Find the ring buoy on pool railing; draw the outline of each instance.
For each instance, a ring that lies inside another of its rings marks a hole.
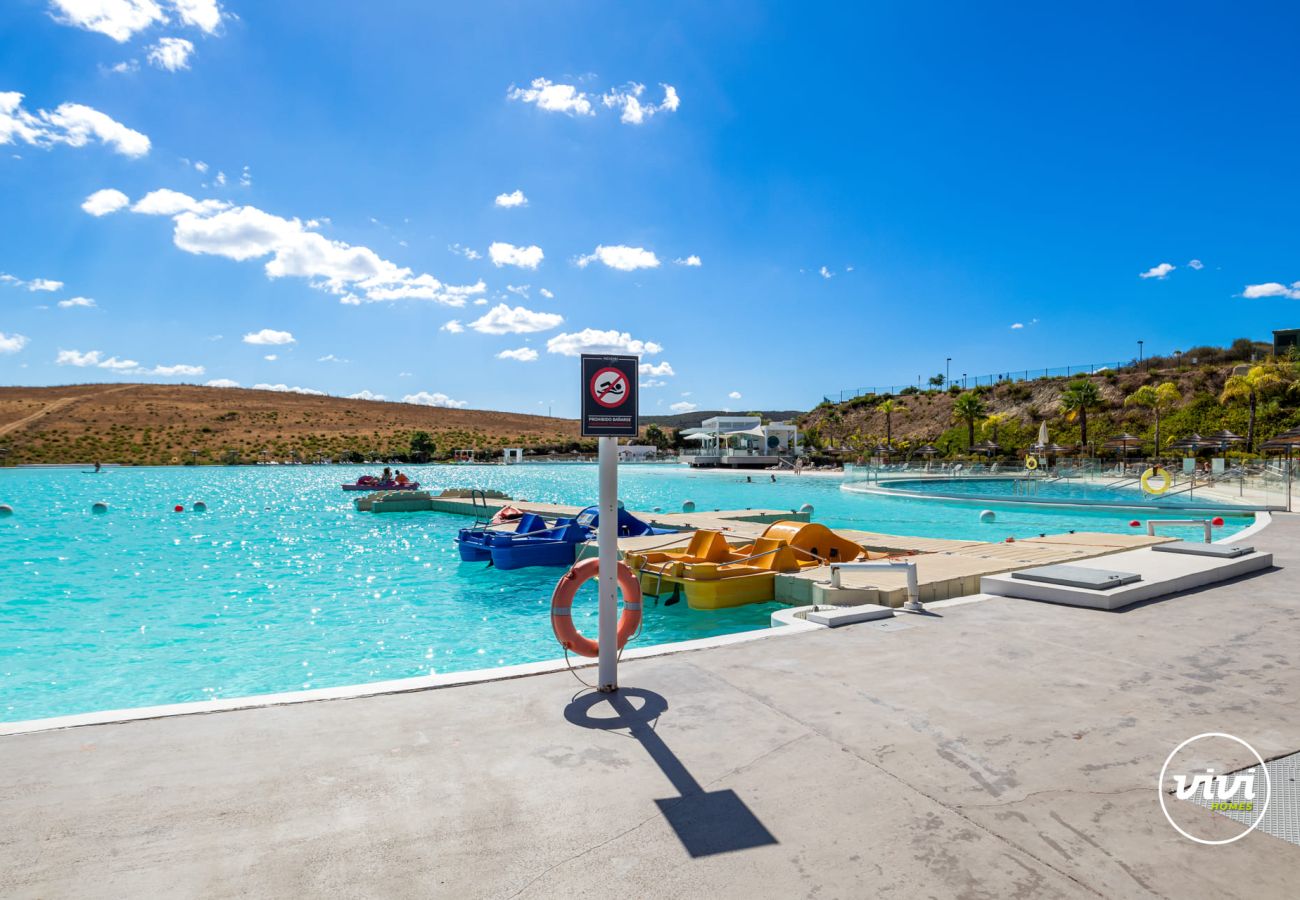
[[[1162,466],[1154,466],[1145,470],[1140,479],[1143,492],[1154,495],[1163,494],[1173,486],[1173,475]],[[1150,481],[1158,476],[1161,482],[1159,488],[1153,488]]]
[[[1030,455],[1026,457],[1025,464],[1025,468],[1030,471],[1034,471],[1039,467],[1039,463],[1036,457]]]
[[[571,607],[575,596],[582,584],[598,575],[599,559],[592,557],[576,563],[557,583],[551,602],[551,621],[555,636],[564,648],[582,656],[595,658],[600,654],[598,642],[582,635],[573,623]],[[626,564],[619,562],[617,577],[623,600],[623,610],[617,627],[617,645],[620,651],[638,630],[642,616],[642,595],[638,577]]]

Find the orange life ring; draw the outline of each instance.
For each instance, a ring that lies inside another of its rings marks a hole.
[[[599,647],[597,642],[582,635],[573,623],[571,608],[575,595],[580,586],[598,574],[599,562],[597,558],[591,557],[578,562],[557,583],[551,602],[551,622],[555,636],[563,647],[579,655],[593,658],[599,656]],[[642,616],[642,595],[638,577],[626,564],[620,562],[616,573],[623,600],[623,608],[617,631],[617,645],[620,651],[638,630]]]

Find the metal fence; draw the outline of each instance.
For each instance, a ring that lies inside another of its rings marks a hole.
[[[1070,377],[1136,368],[1140,363],[1135,360],[1117,362],[1095,363],[1032,369],[1020,369],[997,373],[973,375],[941,373],[942,377],[934,376],[940,383],[934,383],[929,377],[919,376],[914,384],[881,385],[841,389],[822,396],[825,402],[842,402],[866,395],[894,395],[929,390],[948,390],[954,385],[963,389],[1006,383],[1056,377]]]

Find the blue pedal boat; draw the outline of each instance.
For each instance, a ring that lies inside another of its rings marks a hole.
[[[652,535],[670,534],[675,533],[674,529],[655,527],[635,517],[624,508],[620,503],[618,510],[618,537],[634,537]],[[575,519],[578,524],[591,528],[599,528],[599,506],[591,506],[582,510]]]
[[[530,513],[525,513],[514,524],[513,528],[492,528],[482,525],[466,529],[459,529],[456,541],[461,560],[467,562],[486,562],[492,559],[489,547],[489,538],[495,535],[521,535],[538,533],[546,531],[548,527],[543,517]]]
[[[493,533],[488,536],[488,547],[493,565],[498,569],[507,570],[536,566],[566,567],[572,565],[576,557],[577,546],[591,538],[591,529],[570,519],[559,519],[554,526],[540,533],[527,533],[521,528],[518,533]]]

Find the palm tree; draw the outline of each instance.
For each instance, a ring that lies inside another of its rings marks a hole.
[[[953,413],[955,418],[966,421],[968,432],[968,449],[973,448],[976,421],[984,417],[987,412],[984,402],[974,392],[966,392],[957,397],[953,405]]]
[[[896,412],[907,412],[907,407],[899,401],[892,399],[886,399],[877,404],[876,408],[885,414],[886,420],[886,446],[892,446],[892,414]]]
[[[1007,422],[1009,418],[1006,414],[992,413],[985,418],[985,426],[990,428],[991,436],[991,440],[994,444],[998,444],[998,432],[1000,427]]]
[[[1154,415],[1155,454],[1159,455],[1161,447],[1160,423],[1162,414],[1170,411],[1181,402],[1181,395],[1174,383],[1166,382],[1156,386],[1144,385],[1125,398],[1125,406],[1139,406],[1151,409]]]
[[[1234,374],[1228,378],[1219,399],[1221,403],[1228,403],[1245,399],[1249,400],[1249,426],[1247,440],[1247,452],[1253,452],[1258,398],[1284,386],[1285,382],[1274,366],[1266,365],[1253,366],[1245,375]]]
[[[1079,420],[1081,429],[1081,445],[1086,449],[1088,441],[1087,432],[1087,413],[1089,409],[1099,406],[1101,402],[1100,392],[1095,383],[1087,380],[1080,380],[1069,385],[1062,394],[1061,407],[1070,421]]]

